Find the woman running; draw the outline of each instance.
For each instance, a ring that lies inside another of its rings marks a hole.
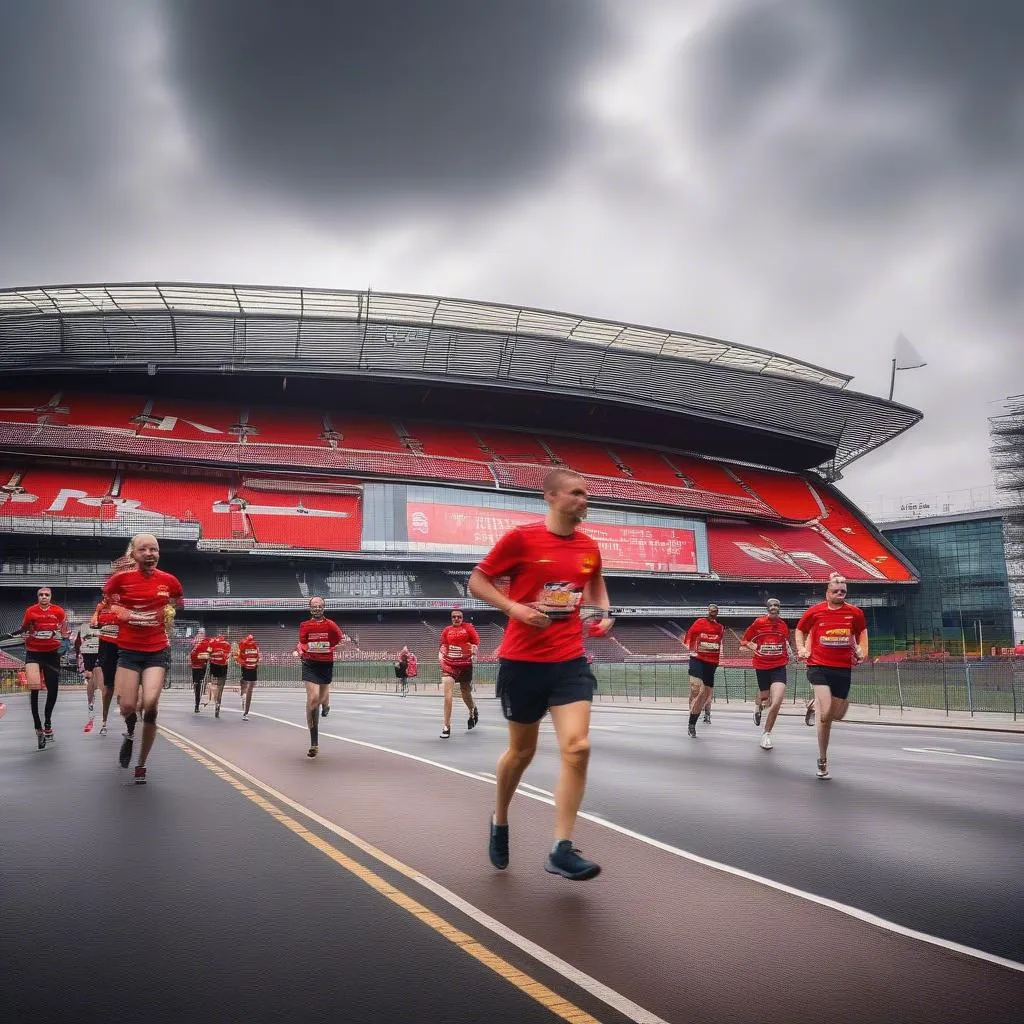
[[[105,583],[104,594],[119,601],[114,607],[120,620],[118,663],[115,676],[115,688],[120,709],[126,723],[126,730],[119,754],[119,764],[125,769],[132,760],[135,727],[141,702],[143,726],[140,752],[134,773],[134,780],[138,785],[146,783],[146,762],[155,738],[158,704],[170,663],[169,635],[175,607],[183,607],[183,588],[176,577],[157,568],[159,557],[159,542],[155,536],[142,533],[133,537],[127,552],[137,567],[116,573]]]
[[[335,647],[344,640],[344,634],[337,624],[325,617],[325,602],[320,596],[309,599],[310,618],[299,625],[299,641],[293,653],[301,659],[303,681],[307,690],[306,716],[310,734],[310,745],[306,755],[311,758],[318,755],[318,724],[323,708],[329,708],[330,690],[333,675]]]
[[[44,586],[37,590],[37,602],[26,609],[21,626],[12,636],[21,635],[25,637],[26,657],[24,670],[30,693],[30,706],[37,737],[37,746],[41,751],[54,737],[51,720],[58,693],[61,651],[69,646],[69,630],[64,609],[52,603],[52,589]],[[47,693],[42,721],[39,712],[39,693],[44,685]]]
[[[99,651],[94,672],[94,677],[102,687],[101,700],[102,707],[101,712],[102,716],[100,736],[106,736],[108,732],[108,717],[114,691],[114,682],[118,659],[118,648],[117,643],[120,626],[120,619],[115,609],[118,599],[115,595],[109,598],[104,596],[97,606],[93,616],[93,622],[99,627]]]

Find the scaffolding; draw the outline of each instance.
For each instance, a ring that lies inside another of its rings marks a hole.
[[[1007,398],[1005,414],[989,418],[990,452],[995,484],[1000,496],[1000,503],[1004,508],[1004,547],[1014,619],[1019,623],[1024,617],[1024,394]]]

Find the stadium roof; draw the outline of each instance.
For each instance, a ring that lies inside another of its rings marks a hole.
[[[91,314],[129,314],[163,308],[166,312],[216,315],[279,316],[464,329],[534,336],[607,348],[623,349],[799,379],[844,388],[852,378],[815,365],[756,348],[726,342],[709,337],[537,309],[459,299],[384,292],[167,283],[69,286],[0,290],[0,314],[55,314],[59,316]]]

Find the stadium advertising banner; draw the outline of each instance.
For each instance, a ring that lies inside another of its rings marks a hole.
[[[409,551],[432,552],[449,552],[472,555],[485,554],[503,534],[514,527],[539,520],[539,515],[533,512],[440,503],[409,499],[405,508]],[[698,573],[696,532],[691,529],[641,525],[619,525],[588,520],[582,528],[600,545],[604,568],[659,573]]]

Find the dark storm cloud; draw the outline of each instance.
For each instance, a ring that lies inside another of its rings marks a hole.
[[[723,161],[741,150],[749,168],[772,175],[767,189],[796,200],[810,212],[839,219],[889,215],[905,203],[925,196],[930,187],[976,175],[1003,179],[1019,167],[1024,145],[1024,125],[1019,112],[1024,96],[1020,41],[1024,36],[1024,5],[993,0],[781,0],[738,7],[727,17],[712,23],[685,72],[687,103],[694,108],[703,137]],[[751,137],[777,116],[780,103],[802,89],[817,102],[801,116],[752,142]],[[877,130],[856,120],[867,104],[877,112]],[[898,117],[909,111],[913,117],[901,132]],[[749,145],[757,146],[757,160],[750,160]]]
[[[586,127],[575,108],[581,72],[600,51],[605,33],[601,7],[590,0],[517,0],[508,3],[465,0],[281,3],[276,0],[166,0],[172,71],[190,123],[198,130],[205,150],[231,180],[269,188],[288,198],[348,206],[411,197],[421,204],[490,194],[532,183],[579,143]]]

